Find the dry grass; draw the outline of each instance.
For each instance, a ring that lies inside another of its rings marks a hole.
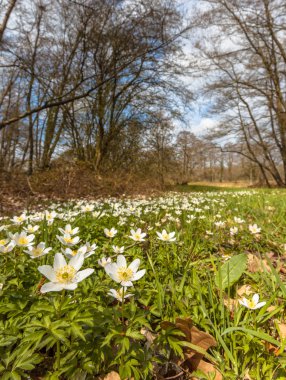
[[[249,182],[250,181],[243,181],[225,182],[214,182],[206,181],[202,181],[200,182],[189,182],[188,185],[207,186],[215,187],[230,188],[245,188],[254,186],[254,184]]]
[[[0,215],[13,214],[17,213],[26,208],[35,208],[36,206],[52,200],[65,201],[72,199],[94,199],[105,196],[112,196],[119,197],[124,194],[129,195],[138,195],[142,194],[147,195],[160,192],[160,187],[155,179],[149,178],[143,178],[124,172],[108,174],[108,176],[96,176],[95,172],[86,165],[77,165],[73,164],[65,165],[60,164],[47,171],[37,172],[33,175],[29,177],[22,173],[0,173]]]

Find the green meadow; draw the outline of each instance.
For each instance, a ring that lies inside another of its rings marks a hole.
[[[115,198],[50,204],[46,209],[26,210],[20,215],[4,217],[0,220],[0,379],[66,379],[70,380],[107,379],[200,379],[259,380],[286,379],[286,318],[285,313],[286,291],[286,194],[284,190],[248,190],[183,187],[159,197]]]

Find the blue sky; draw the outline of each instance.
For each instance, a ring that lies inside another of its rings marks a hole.
[[[203,96],[198,95],[204,82],[204,77],[197,78],[187,73],[185,77],[182,78],[186,84],[194,93],[196,98],[191,105],[192,110],[186,112],[185,116],[186,120],[186,125],[179,122],[175,123],[177,130],[186,129],[194,133],[199,136],[203,135],[208,130],[217,126],[218,122],[218,118],[211,114],[210,110],[212,105],[211,99],[207,99]],[[175,0],[177,3],[180,10],[187,18],[192,16],[193,10],[198,7],[201,10],[207,6],[203,0]],[[187,69],[190,60],[193,58],[194,52],[193,44],[190,39],[186,38],[184,40],[184,50],[185,57],[184,61],[179,62],[186,66],[186,72],[191,71]]]

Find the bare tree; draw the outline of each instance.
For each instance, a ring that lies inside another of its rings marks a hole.
[[[4,15],[1,21],[0,28],[0,43],[2,42],[5,30],[6,30],[8,23],[14,8],[15,8],[17,1],[18,0],[10,0],[6,6],[3,10]]]
[[[269,175],[280,186],[286,186],[286,99],[285,95],[286,77],[285,71],[286,63],[285,37],[286,3],[281,0],[246,0],[240,1],[210,0],[208,9],[201,16],[202,25],[209,26],[208,41],[198,43],[202,61],[209,70],[208,92],[214,95],[217,103],[213,111],[221,113],[222,121],[217,133],[212,136],[216,138],[223,138],[230,137],[237,142],[235,151],[245,156],[259,167],[265,180],[269,183]]]
[[[86,1],[52,0],[44,4],[41,0],[29,0],[14,8],[16,19],[12,32],[8,34],[1,51],[2,57],[0,67],[4,85],[0,89],[0,101],[3,106],[0,113],[0,131],[16,124],[23,129],[19,133],[25,136],[28,128],[28,140],[17,152],[16,157],[23,165],[27,165],[28,173],[32,173],[34,168],[48,168],[53,156],[59,149],[60,145],[74,147],[78,156],[91,162],[97,172],[106,158],[111,157],[109,149],[117,147],[114,143],[118,137],[123,138],[131,125],[143,130],[142,126],[160,107],[175,115],[176,101],[169,100],[176,92],[176,100],[189,96],[177,79],[180,69],[175,59],[179,49],[178,38],[190,28],[182,26],[181,16],[177,11],[176,7],[166,0],[154,1],[150,0],[128,1],[90,0]],[[14,96],[19,90],[19,96]]]

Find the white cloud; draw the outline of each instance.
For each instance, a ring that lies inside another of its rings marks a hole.
[[[208,131],[214,128],[218,125],[219,121],[215,119],[206,117],[204,117],[202,118],[196,122],[192,122],[191,120],[190,128],[191,132],[197,135],[202,135]]]

